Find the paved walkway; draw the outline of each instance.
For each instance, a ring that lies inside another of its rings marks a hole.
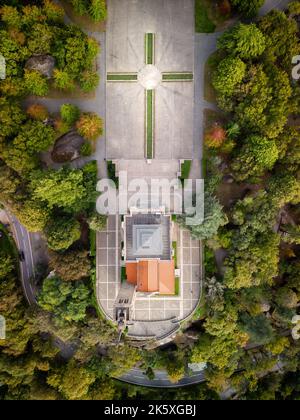
[[[110,320],[113,320],[113,307],[119,291],[121,284],[120,268],[121,252],[120,218],[117,216],[109,216],[106,229],[103,231],[97,233],[97,273],[96,294],[99,305]]]

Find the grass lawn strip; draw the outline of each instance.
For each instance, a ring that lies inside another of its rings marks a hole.
[[[155,44],[154,46],[155,40],[155,34],[151,33],[147,33],[145,37],[145,61],[147,65],[154,65],[155,63]]]
[[[152,159],[153,157],[153,142],[154,120],[154,92],[153,90],[150,90],[146,91],[146,153],[147,159]]]
[[[107,76],[107,81],[110,82],[136,82],[138,79],[138,75],[135,73],[108,73]]]
[[[173,82],[172,81],[180,82],[183,81],[193,81],[194,78],[193,73],[185,72],[171,72],[169,73],[163,73],[163,81],[167,82],[169,81]]]

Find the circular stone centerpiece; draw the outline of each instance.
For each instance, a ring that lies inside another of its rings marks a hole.
[[[138,80],[141,85],[147,90],[151,90],[157,88],[162,81],[162,73],[158,70],[156,66],[152,65],[146,65],[143,69],[139,71],[138,76]]]

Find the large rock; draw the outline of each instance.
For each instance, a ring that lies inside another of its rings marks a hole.
[[[81,148],[84,143],[84,138],[79,135],[75,130],[71,130],[71,131],[60,137],[56,142],[53,150],[51,155],[54,162],[61,163],[72,161],[80,157],[80,152]]]
[[[55,64],[55,60],[52,56],[48,55],[35,55],[33,56],[27,60],[25,67],[28,69],[37,71],[41,74],[50,79],[52,77]]]

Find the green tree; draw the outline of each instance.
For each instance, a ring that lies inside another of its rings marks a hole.
[[[91,0],[90,2],[89,11],[90,15],[95,22],[103,21],[107,18],[106,1],[104,0]]]
[[[50,263],[49,263],[51,270],[54,270],[57,275],[64,281],[76,281],[89,277],[91,267],[91,263],[87,251],[79,251],[70,251],[66,253],[62,254],[51,252],[50,255]]]
[[[278,245],[280,240],[278,235],[271,231],[262,234],[247,245],[247,249],[242,249],[238,247],[238,243],[231,253],[225,263],[226,269],[224,277],[224,282],[226,286],[232,289],[238,289],[246,287],[258,286],[265,284],[272,284],[274,278],[278,275],[279,253]],[[239,241],[243,242],[243,237],[241,236]]]
[[[298,30],[297,22],[293,19],[289,18],[284,12],[274,9],[269,13],[260,19],[258,26],[266,38],[267,45],[266,56],[267,60],[276,64],[290,73],[291,62],[291,58],[299,53],[299,42],[297,34]]]
[[[84,320],[86,316],[86,310],[90,303],[90,289],[82,282],[76,282],[72,283],[63,281],[57,277],[49,277],[43,281],[42,289],[38,297],[38,303],[41,308],[52,313],[59,320],[63,322],[72,322],[70,321],[78,322]]]
[[[61,116],[63,121],[68,124],[68,125],[70,128],[76,123],[80,116],[80,112],[79,108],[75,105],[69,104],[65,104],[61,106],[60,111]]]
[[[64,90],[73,91],[75,88],[75,82],[73,76],[67,70],[63,70],[55,69],[54,72],[54,86],[59,89]]]
[[[0,8],[0,12],[1,20],[10,27],[15,28],[20,28],[22,24],[22,21],[21,16],[16,7],[8,6],[9,5],[5,5]]]
[[[45,229],[45,233],[47,240],[49,248],[55,251],[62,251],[66,250],[75,242],[80,239],[81,234],[79,222],[72,218],[63,216],[59,216],[61,217],[54,219],[48,223]]]
[[[219,94],[224,95],[231,95],[234,91],[238,84],[242,82],[245,76],[246,72],[246,65],[240,58],[234,57],[229,56],[222,60],[219,64],[216,71],[213,75],[212,80],[212,84]]]
[[[98,74],[98,73],[89,70],[85,70],[82,74],[79,81],[81,89],[84,91],[82,92],[88,93],[92,92],[95,90],[99,83],[100,78]]]
[[[245,140],[245,143],[238,153],[232,164],[232,168],[236,174],[237,179],[242,181],[252,176],[254,177],[263,175],[264,171],[272,169],[278,158],[278,150],[275,141],[269,140],[265,138],[253,135]]]
[[[86,193],[86,189],[84,183],[84,173],[80,170],[63,168],[57,171],[51,170],[44,172],[38,171],[33,173],[31,177],[31,188],[33,197],[36,199],[46,203],[49,209],[53,209],[55,207],[60,207],[71,212],[80,201],[84,199]]]
[[[193,218],[193,224],[186,224],[186,217],[178,217],[178,222],[183,225],[187,227],[191,232],[194,238],[201,239],[208,239],[214,236],[217,232],[220,227],[225,225],[229,222],[225,213],[224,213],[221,205],[218,200],[214,197],[207,193],[205,194],[204,209],[204,220],[202,221],[202,215],[197,213]],[[201,220],[199,219],[199,223],[197,223],[197,218],[200,218]]]
[[[59,390],[60,393],[63,394],[66,399],[71,400],[80,400],[86,397],[88,393],[90,387],[95,381],[95,375],[90,371],[83,366],[78,365],[74,360],[70,360],[65,368],[55,370],[49,374],[47,379],[47,383],[53,387]]]
[[[0,98],[0,137],[8,137],[13,136],[17,134],[22,123],[26,120],[26,116],[18,103],[13,101],[9,101],[3,98]]]
[[[31,94],[39,96],[46,96],[49,92],[49,88],[47,79],[42,75],[38,72],[33,70],[27,70],[26,68],[24,76],[24,80],[25,86],[29,94]]]
[[[238,56],[243,59],[252,59],[261,56],[265,49],[266,45],[265,37],[255,24],[245,25],[247,24],[239,24],[232,29],[224,33],[218,40],[218,49],[224,49],[230,53]]]
[[[44,0],[43,8],[48,20],[53,22],[57,22],[59,23],[63,22],[64,15],[65,13],[63,8],[52,1],[50,0]]]
[[[91,230],[96,231],[100,231],[105,229],[107,225],[107,216],[101,215],[97,213],[98,214],[95,214],[88,219],[88,223]]]
[[[270,322],[264,314],[261,314],[254,317],[246,313],[245,313],[240,316],[240,323],[243,330],[248,334],[250,338],[250,342],[253,344],[260,345],[265,344],[271,341],[274,337],[274,331],[272,327]]]
[[[238,11],[243,15],[248,18],[251,18],[257,15],[258,12],[260,7],[264,4],[264,0],[231,0],[232,5],[237,8]]]
[[[26,227],[28,231],[33,232],[42,232],[44,229],[51,215],[48,209],[42,204],[36,200],[26,199],[23,204],[17,203],[14,207],[14,211],[18,218],[21,223]]]

